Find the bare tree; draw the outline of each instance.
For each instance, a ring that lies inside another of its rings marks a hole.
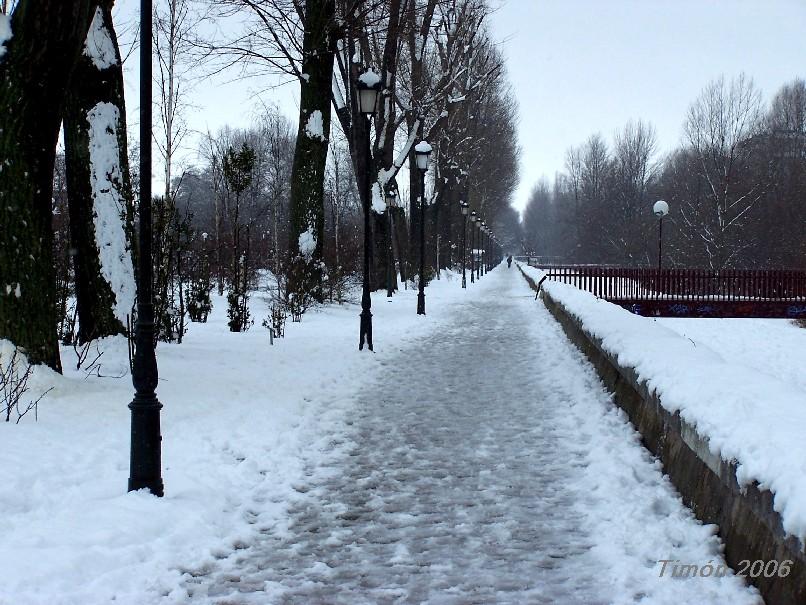
[[[160,0],[154,6],[154,53],[157,59],[158,71],[155,78],[159,97],[158,109],[159,113],[159,135],[155,137],[158,149],[163,158],[166,199],[171,198],[174,161],[177,152],[188,132],[184,114],[188,108],[186,98],[194,83],[194,77],[192,73],[195,32],[204,18],[192,9],[189,0]]]
[[[688,222],[697,228],[699,237],[708,257],[710,266],[718,269],[733,266],[738,255],[751,243],[747,226],[752,217],[752,210],[765,193],[766,181],[747,177],[756,146],[748,143],[749,139],[760,130],[761,118],[761,96],[751,79],[742,74],[728,82],[722,77],[710,83],[690,108],[685,126],[686,137],[696,161],[699,174],[705,184],[702,201],[693,200],[687,203]]]

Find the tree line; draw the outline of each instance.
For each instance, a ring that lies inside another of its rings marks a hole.
[[[417,239],[420,204],[425,204],[428,239],[425,280],[460,263],[461,221],[459,201],[467,202],[502,236],[517,239],[517,215],[508,205],[517,180],[516,106],[500,54],[486,26],[491,8],[485,0],[307,0],[226,0],[219,2],[157,1],[154,13],[156,84],[154,136],[166,189],[154,198],[154,300],[159,339],[180,342],[190,323],[207,319],[215,291],[226,298],[231,331],[244,331],[257,319],[249,316],[248,297],[268,270],[276,279],[276,312],[298,318],[310,305],[349,298],[360,268],[361,210],[371,208],[371,285],[384,289],[388,265],[404,280],[413,280],[419,265]],[[112,17],[113,0],[18,0],[1,17],[10,28],[0,52],[0,154],[5,159],[0,182],[0,339],[8,340],[32,361],[60,370],[59,342],[84,344],[104,336],[130,333],[133,323],[138,183],[137,148],[126,129],[121,51]],[[228,69],[250,78],[281,73],[293,77],[301,90],[298,123],[293,124],[264,98],[249,128],[224,129],[197,138],[198,162],[182,166],[177,154],[193,136],[187,127],[188,91],[208,73]],[[359,111],[354,83],[367,69],[379,73],[382,85],[377,113],[370,122]],[[425,192],[416,170],[403,170],[412,163],[414,144],[427,139],[435,150]],[[355,183],[368,170],[373,187],[368,197]],[[394,190],[404,203],[386,210],[384,199]],[[372,145],[368,155],[362,144],[368,134]],[[64,152],[56,149],[62,131]]]
[[[743,74],[731,79],[723,77],[709,83],[689,108],[684,122],[682,145],[660,158],[656,137],[652,124],[641,120],[630,122],[608,143],[601,134],[593,134],[584,143],[567,151],[565,171],[557,174],[552,184],[543,179],[534,187],[524,214],[523,250],[565,262],[614,264],[630,266],[656,265],[658,253],[658,225],[651,208],[656,200],[665,199],[671,209],[663,224],[663,265],[676,267],[729,268],[806,268],[806,112],[806,83],[798,78],[780,87],[767,107],[753,81]]]

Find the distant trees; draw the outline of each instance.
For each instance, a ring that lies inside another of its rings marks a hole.
[[[231,31],[208,42],[209,52],[224,64],[238,62],[251,74],[284,73],[298,79],[302,94],[292,191],[287,268],[296,266],[304,251],[314,244],[305,290],[320,288],[318,272],[325,200],[323,185],[331,108],[349,149],[353,174],[372,173],[372,194],[367,198],[362,188],[356,189],[362,204],[373,212],[371,282],[376,289],[385,286],[386,266],[396,263],[409,276],[416,247],[409,245],[408,234],[416,230],[420,203],[428,203],[429,259],[434,268],[445,268],[458,262],[455,252],[459,238],[458,200],[469,192],[471,206],[485,212],[490,223],[498,211],[505,212],[517,175],[517,146],[514,127],[516,107],[507,87],[502,59],[484,26],[491,7],[483,0],[386,0],[360,5],[342,0],[319,0],[302,5],[285,0],[228,0],[215,4],[218,16],[233,23]],[[429,199],[422,199],[417,171],[410,171],[408,218],[403,208],[392,210],[394,233],[390,231],[382,199],[420,139],[428,139],[436,150],[433,174],[435,188]],[[380,74],[383,89],[372,129],[372,148],[369,158],[363,150],[366,122],[358,110],[354,84],[359,74],[370,67]]]
[[[343,0],[225,0],[218,2],[158,0],[154,14],[156,96],[154,136],[162,160],[163,192],[152,200],[155,321],[159,340],[181,343],[189,322],[206,321],[218,294],[227,297],[231,330],[244,331],[253,323],[247,303],[249,292],[275,278],[273,313],[297,319],[311,303],[349,299],[358,274],[363,238],[362,209],[371,211],[371,285],[384,287],[387,273],[410,280],[419,253],[410,236],[424,207],[428,238],[426,280],[445,268],[461,266],[461,202],[467,201],[501,235],[519,242],[519,226],[509,201],[517,181],[516,105],[498,49],[485,24],[492,8],[486,0],[380,0],[366,4]],[[0,2],[0,105],[0,152],[5,160],[0,175],[0,339],[8,340],[33,362],[60,368],[58,341],[78,344],[127,331],[135,298],[132,231],[137,218],[132,191],[138,184],[136,140],[130,148],[125,125],[122,59],[112,18],[113,0],[67,3],[42,0]],[[281,74],[295,78],[302,94],[298,122],[292,124],[265,102],[248,129],[220,129],[201,138],[196,166],[177,155],[191,137],[186,125],[187,93],[198,75],[195,65],[206,60],[207,72],[238,67],[241,75]],[[354,83],[369,68],[380,74],[382,88],[376,114],[370,122],[359,111]],[[404,176],[415,143],[427,138],[435,149],[424,192],[416,169]],[[63,121],[65,150],[56,164],[56,142]],[[398,190],[400,205],[386,210],[386,193]],[[371,193],[356,183],[363,174],[371,177]],[[200,39],[214,29],[214,40]]]
[[[684,126],[684,145],[657,161],[654,130],[647,122],[632,122],[616,135],[610,148],[599,134],[591,137],[583,146],[568,151],[565,173],[557,175],[552,192],[545,183],[535,189],[525,213],[525,236],[529,249],[544,255],[558,255],[570,262],[616,263],[636,266],[654,264],[657,257],[652,202],[666,198],[672,210],[664,228],[666,264],[715,268],[779,266],[806,267],[806,250],[803,233],[806,217],[802,201],[806,186],[806,88],[800,79],[782,87],[765,113],[759,91],[748,77],[741,75],[731,80],[720,78],[708,84],[689,109]],[[563,235],[559,238],[542,231],[547,220]]]

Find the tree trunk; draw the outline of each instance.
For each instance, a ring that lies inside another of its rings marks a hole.
[[[324,183],[331,115],[331,91],[335,50],[334,40],[330,34],[335,12],[335,0],[308,0],[305,5],[305,15],[299,122],[293,162],[290,197],[289,257],[291,262],[289,277],[289,291],[309,294],[321,302],[324,298],[321,286],[321,268],[324,233]]]
[[[58,346],[56,298],[52,246],[52,197],[55,154],[64,101],[70,78],[86,37],[94,4],[91,0],[21,0],[11,16],[12,37],[5,44],[5,53],[0,59],[0,122],[0,155],[3,159],[3,168],[0,172],[0,265],[3,273],[0,285],[0,339],[7,339],[22,348],[31,363],[44,363],[59,372],[61,368]]]
[[[131,254],[133,199],[128,163],[122,66],[111,14],[113,1],[103,0],[96,9],[87,38],[84,51],[79,58],[67,97],[64,118],[64,130],[70,230],[76,280],[77,309],[79,320],[79,342],[84,342],[108,335],[124,333],[135,300],[135,287]],[[115,155],[108,155],[105,148],[111,144],[117,147]]]

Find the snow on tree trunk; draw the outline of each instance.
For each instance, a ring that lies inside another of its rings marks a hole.
[[[289,270],[288,288],[290,293],[300,293],[323,301],[322,278],[322,258],[324,227],[324,183],[331,115],[331,89],[335,46],[330,35],[335,7],[334,0],[309,0],[305,6],[305,14],[299,124],[294,156],[290,197]]]
[[[131,223],[133,199],[128,165],[122,66],[111,14],[112,2],[106,0],[97,7],[70,87],[64,121],[69,213],[76,279],[77,310],[79,319],[79,341],[84,342],[107,335],[123,333],[135,302],[135,287],[131,248]]]
[[[0,316],[0,339],[6,339],[22,349],[32,363],[45,363],[57,371],[61,370],[57,332],[56,287],[53,266],[52,200],[55,153],[66,90],[86,36],[94,4],[91,0],[21,0],[12,14],[10,27],[11,36],[4,44],[5,52],[0,59],[0,155],[3,163],[0,172]]]

